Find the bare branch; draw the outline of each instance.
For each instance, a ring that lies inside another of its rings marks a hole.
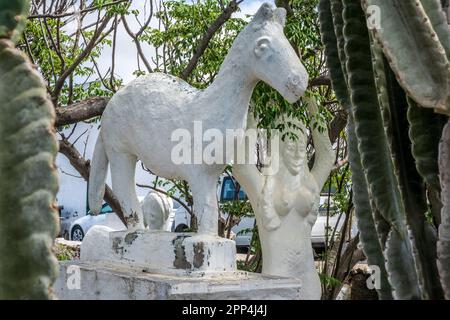
[[[103,21],[98,28],[84,50],[75,60],[64,72],[60,77],[56,83],[53,91],[52,98],[57,99],[66,79],[77,67],[90,53],[94,48],[97,42],[97,40],[101,35],[102,32],[106,27],[111,18],[111,17],[104,16]]]
[[[129,0],[119,0],[114,2],[103,4],[105,5],[97,6],[92,6],[82,10],[78,11],[68,12],[60,14],[55,13],[47,14],[38,14],[30,15],[29,14],[28,19],[51,18],[62,18],[79,14],[87,13],[93,11],[99,10],[103,8],[119,4],[125,2],[129,2]]]
[[[309,84],[309,87],[326,86],[331,86],[331,81],[329,75],[321,75],[311,80]]]
[[[64,125],[72,124],[99,116],[102,114],[110,98],[106,97],[94,97],[78,102],[66,107],[60,107],[56,108],[56,121],[55,126],[58,127]]]
[[[275,0],[275,3],[277,7],[281,7],[285,9],[286,9],[287,15],[290,16],[294,15],[294,12],[289,2],[291,2],[288,0]]]
[[[181,72],[180,78],[186,80],[196,66],[200,58],[203,54],[207,48],[209,43],[215,34],[222,26],[226,22],[230,19],[232,14],[238,9],[238,5],[241,1],[232,0],[225,9],[222,13],[211,25],[203,36],[199,43],[194,51],[194,54],[190,60],[186,68]]]
[[[153,71],[150,65],[143,52],[142,47],[138,38],[139,34],[134,34],[130,28],[128,24],[124,15],[122,15],[122,19],[124,27],[126,31],[130,36],[133,40],[136,46],[137,51],[139,56],[142,60],[146,67],[148,72],[152,73]],[[143,25],[143,29],[141,28],[139,32],[142,32],[145,29]],[[150,21],[149,19],[148,22]]]

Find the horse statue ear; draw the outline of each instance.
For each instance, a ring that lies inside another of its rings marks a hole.
[[[273,17],[274,11],[273,7],[271,4],[267,3],[263,3],[254,16],[253,21],[265,21],[269,20]]]
[[[280,25],[284,27],[286,22],[286,9],[282,8],[277,8],[274,13],[274,17],[276,21],[280,23]]]
[[[262,58],[269,49],[271,40],[270,37],[264,36],[257,39],[254,50],[255,54],[258,58]]]

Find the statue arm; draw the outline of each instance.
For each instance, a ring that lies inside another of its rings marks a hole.
[[[234,163],[232,167],[232,174],[244,188],[247,194],[255,194],[261,190],[262,180],[262,175],[257,168],[256,165],[250,162],[249,155],[256,155],[256,145],[246,145],[244,140],[242,144],[238,144],[234,159]],[[249,112],[247,122],[247,129],[257,129],[257,122],[253,115],[253,113]],[[239,152],[243,155],[245,155],[245,161],[242,163],[238,163],[237,152]]]
[[[318,128],[311,128],[315,152],[315,156],[314,163],[311,173],[315,179],[319,188],[322,188],[328,177],[333,167],[335,161],[335,157],[329,137],[328,131],[327,127],[323,132],[319,132]],[[309,116],[312,117],[318,114],[318,109],[317,104],[314,98],[309,97],[304,99],[307,103],[307,108]]]

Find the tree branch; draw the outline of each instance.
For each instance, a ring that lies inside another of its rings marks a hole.
[[[94,6],[78,11],[68,12],[60,14],[54,13],[45,14],[41,14],[29,15],[28,18],[29,20],[33,19],[46,18],[54,18],[54,19],[58,18],[62,18],[79,14],[87,13],[92,11],[99,10],[103,8],[119,4],[124,2],[128,2],[130,0],[120,0],[113,2],[104,4],[99,6]]]
[[[288,16],[290,16],[294,15],[294,12],[289,2],[291,1],[287,0],[275,0],[275,3],[277,7],[281,7],[285,9],[286,9],[287,15]]]
[[[331,81],[329,75],[321,75],[311,80],[309,84],[309,87],[326,86],[331,86]]]
[[[94,48],[97,40],[100,36],[102,32],[106,27],[111,18],[111,17],[104,16],[103,21],[98,28],[84,50],[75,60],[64,72],[60,77],[56,83],[52,94],[52,98],[56,101],[67,77],[74,72],[77,67],[91,52]]]
[[[238,7],[238,4],[242,2],[242,0],[240,1],[232,0],[225,9],[222,13],[211,25],[203,36],[199,43],[194,51],[194,54],[190,60],[187,66],[181,73],[180,78],[186,80],[196,66],[200,58],[204,52],[207,48],[210,41],[213,37],[216,32],[221,28],[223,24],[231,18],[232,13],[236,11]]]
[[[60,107],[56,108],[56,119],[55,126],[58,127],[64,125],[73,124],[82,121],[87,120],[102,114],[110,98],[106,97],[92,97],[76,103],[66,107]]]

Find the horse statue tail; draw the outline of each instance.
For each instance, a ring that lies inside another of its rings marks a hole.
[[[96,214],[100,213],[102,206],[104,196],[105,192],[105,183],[107,174],[108,164],[109,162],[105,151],[104,146],[101,135],[100,133],[97,139],[91,164],[89,180],[88,189],[88,201],[90,209],[92,213]]]

